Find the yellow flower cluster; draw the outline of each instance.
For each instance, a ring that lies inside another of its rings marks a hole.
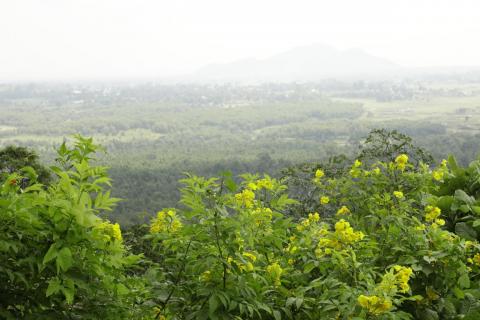
[[[321,184],[321,179],[325,176],[325,172],[321,169],[317,169],[315,172],[315,176],[313,180],[314,183]]]
[[[211,271],[208,270],[204,272],[199,276],[199,280],[203,282],[210,282],[212,278],[212,276]]]
[[[444,172],[441,170],[435,170],[432,172],[432,176],[434,180],[438,181],[442,180],[444,176]]]
[[[263,189],[272,190],[274,186],[273,181],[270,177],[266,176],[265,177],[265,178],[257,180],[256,182],[252,182],[248,183],[247,188],[251,190],[255,190],[265,188]]]
[[[315,173],[315,178],[320,179],[325,175],[324,171],[321,169],[317,169]]]
[[[335,234],[339,241],[343,243],[344,244],[350,244],[361,240],[364,238],[364,234],[361,231],[355,232],[348,222],[342,219],[336,223],[335,226]]]
[[[336,214],[339,215],[347,215],[351,213],[351,212],[348,207],[344,206],[342,206],[337,212]]]
[[[328,196],[321,196],[320,201],[321,204],[323,205],[328,204],[330,200]]]
[[[445,220],[438,218],[439,217],[441,213],[441,209],[437,207],[431,206],[430,205],[425,208],[425,218],[427,222],[432,222],[432,227],[436,228],[434,227],[442,226],[445,224]]]
[[[478,266],[480,266],[480,253],[476,253],[472,258],[468,258],[467,260],[470,264],[474,264]]]
[[[234,263],[236,265],[241,272],[250,272],[254,270],[254,266],[252,262],[250,261],[246,261],[248,262],[244,263],[240,261],[235,260],[231,257],[230,256],[227,260],[227,262],[231,267]],[[253,259],[252,261],[254,261]],[[255,258],[256,260],[256,257]]]
[[[255,193],[251,190],[249,189],[245,189],[240,193],[235,194],[235,198],[237,202],[241,205],[246,206],[244,207],[249,208],[253,207],[255,197]]]
[[[372,296],[360,295],[357,300],[359,305],[363,308],[367,309],[368,312],[373,315],[379,315],[389,311],[392,307],[392,301],[388,298],[380,297],[373,295]]]
[[[473,258],[474,263],[479,266],[480,266],[480,255],[478,252]]]
[[[111,241],[112,239],[120,241],[122,240],[122,235],[120,227],[118,223],[112,224],[108,221],[104,221],[95,227],[95,229],[99,230],[103,235],[106,241]]]
[[[296,227],[298,231],[302,231],[309,227],[311,225],[319,221],[320,219],[320,217],[318,213],[316,211],[315,213],[311,213],[308,215],[308,219],[303,219]]]
[[[392,269],[394,269],[398,287],[400,292],[405,293],[410,290],[410,286],[409,286],[408,282],[410,278],[413,273],[413,271],[410,267],[406,267],[397,265]]]
[[[255,262],[257,260],[257,256],[253,254],[248,252],[244,252],[242,255],[253,262]]]
[[[157,213],[157,217],[152,221],[150,228],[150,233],[157,233],[170,232],[174,233],[181,229],[183,225],[180,219],[176,214],[175,210],[163,210]]]
[[[392,307],[392,302],[391,297],[395,295],[398,292],[405,293],[411,289],[408,283],[414,271],[409,267],[407,267],[396,265],[382,277],[382,281],[377,285],[374,291],[377,295],[366,296],[364,295],[360,295],[357,300],[360,306],[368,310],[368,312],[374,315],[379,315],[389,311]]]
[[[408,157],[406,154],[400,154],[400,155],[396,157],[395,162],[397,168],[403,171],[405,168],[409,158]]]
[[[432,171],[432,176],[434,180],[439,181],[443,179],[445,174],[448,172],[447,165],[447,160],[443,159],[441,163],[440,167]]]
[[[409,267],[407,267],[396,265],[387,273],[383,275],[382,280],[378,286],[377,285],[376,291],[381,293],[384,295],[392,296],[398,292],[404,293],[408,292],[410,289],[408,282],[414,271]]]
[[[319,257],[326,255],[331,254],[333,249],[339,251],[344,249],[348,246],[363,239],[365,235],[359,231],[355,232],[348,222],[342,219],[335,224],[335,231],[331,232],[324,228],[323,228],[317,233],[320,237],[317,247],[315,251],[316,256]]]
[[[265,188],[263,189],[272,190],[273,188],[273,183],[271,179],[269,178],[265,178],[257,181],[257,188],[260,189]]]
[[[399,191],[394,191],[393,193],[396,198],[398,199],[402,199],[404,196],[403,192]]]
[[[320,219],[320,217],[318,213],[316,212],[312,214],[311,212],[308,216],[308,220],[309,220],[313,222],[318,222]]]
[[[273,263],[267,266],[266,271],[268,275],[269,278],[274,282],[275,286],[280,286],[281,284],[281,278],[283,271],[283,270],[280,265],[276,262]]]
[[[362,164],[362,162],[357,159],[354,163],[352,167],[352,168],[349,173],[353,178],[357,178],[359,177],[361,173],[361,169],[359,169]]]

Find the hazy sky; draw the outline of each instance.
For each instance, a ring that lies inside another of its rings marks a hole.
[[[298,46],[320,43],[343,49],[356,47],[406,66],[423,66],[480,65],[480,0],[307,0],[284,1],[276,0],[81,0],[0,0],[0,80],[103,77],[152,76],[159,77],[190,72],[205,64],[226,62],[247,57],[263,58]]]

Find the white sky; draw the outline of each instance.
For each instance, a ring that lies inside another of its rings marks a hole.
[[[206,64],[227,62],[248,57],[264,58],[297,46],[320,43],[343,49],[356,47],[406,66],[425,66],[480,65],[480,0],[296,0],[292,1],[272,0],[31,0],[0,0],[0,80],[29,80],[96,77],[165,76],[190,72]]]

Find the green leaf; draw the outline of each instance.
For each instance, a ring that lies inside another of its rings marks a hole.
[[[219,302],[217,297],[215,296],[217,295],[212,295],[209,299],[209,313],[210,315],[214,314],[217,309],[219,305]]]
[[[470,286],[470,280],[468,274],[463,274],[458,280],[458,282],[457,282],[461,289],[462,288],[469,288]]]
[[[453,290],[453,291],[455,295],[458,299],[463,299],[465,295],[463,291],[460,288],[456,287]]]
[[[468,240],[475,241],[477,237],[477,232],[465,222],[460,222],[455,225],[455,233],[461,237],[462,237]]]
[[[315,267],[315,263],[312,261],[310,261],[305,264],[303,272],[306,273],[310,273]]]
[[[43,265],[47,264],[50,261],[56,258],[58,253],[57,248],[57,243],[53,243],[55,244],[52,244],[44,257],[43,261]]]
[[[451,170],[456,173],[459,171],[459,168],[456,160],[454,156],[453,155],[449,155],[448,158],[448,164]]]
[[[61,285],[61,280],[56,277],[51,279],[48,282],[49,284],[46,291],[46,296],[48,297],[59,292],[62,286]]]
[[[425,320],[438,320],[439,318],[439,317],[438,313],[433,310],[429,309],[425,309],[421,311],[420,315],[420,319]]]
[[[474,198],[470,196],[462,190],[458,189],[459,190],[456,190],[454,195],[455,199],[459,200],[465,203],[470,205],[474,203],[475,199]]]
[[[129,290],[124,284],[120,283],[116,285],[116,291],[118,295],[125,295],[129,293]]]
[[[281,318],[281,314],[278,310],[274,310],[273,313],[273,317],[274,315],[275,320],[281,320],[282,316]]]
[[[68,304],[72,304],[73,303],[75,287],[74,289],[74,283],[72,279],[67,279],[63,281],[64,286],[61,289],[65,297]]]
[[[73,264],[73,259],[72,254],[69,248],[67,247],[63,247],[58,253],[56,262],[57,264],[57,270],[61,269],[63,271],[67,271]]]

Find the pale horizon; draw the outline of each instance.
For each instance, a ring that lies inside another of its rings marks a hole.
[[[449,1],[388,1],[370,0],[361,2],[344,0],[333,3],[323,3],[316,1],[245,1],[232,3],[216,0],[163,3],[155,1],[69,1],[49,0],[43,1],[20,0],[0,4],[0,36],[2,43],[0,54],[0,81],[83,79],[108,78],[114,79],[151,77],[160,78],[180,76],[192,73],[206,65],[227,63],[247,58],[262,59],[302,46],[322,44],[341,50],[359,48],[370,54],[409,68],[430,67],[480,66],[480,44],[474,40],[480,32],[480,21],[477,16],[480,11],[480,3],[468,0],[457,1],[454,7]]]

